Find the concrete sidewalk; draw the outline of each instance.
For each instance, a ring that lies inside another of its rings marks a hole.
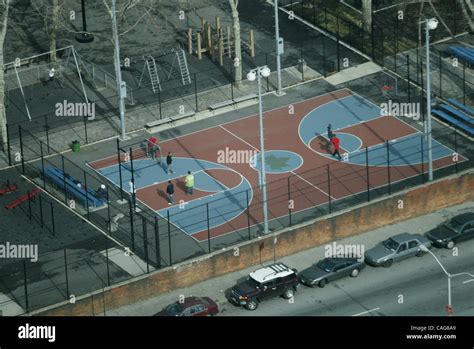
[[[107,311],[105,315],[114,316],[150,316],[161,310],[165,306],[176,301],[183,296],[207,296],[215,300],[219,305],[221,314],[224,314],[230,310],[234,310],[234,306],[229,303],[225,297],[225,291],[234,285],[238,279],[245,277],[252,271],[260,267],[256,264],[254,267],[232,273],[197,284],[187,288],[180,289],[149,299],[113,310]],[[340,244],[356,244],[363,245],[367,249],[390,236],[402,232],[419,233],[423,233],[439,224],[453,215],[461,211],[474,210],[474,201],[470,201],[462,204],[443,209],[434,213],[412,219],[393,225],[388,226],[365,233],[361,235],[337,241]],[[281,261],[293,268],[301,270],[307,267],[318,260],[324,258],[324,246],[320,246],[289,256],[282,258],[277,257],[277,261]],[[259,315],[257,310],[254,315]],[[248,315],[246,312],[241,315]]]

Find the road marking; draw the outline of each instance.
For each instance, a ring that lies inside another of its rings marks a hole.
[[[379,307],[375,308],[374,308],[370,310],[368,310],[357,314],[351,315],[354,317],[366,314],[380,309]]]
[[[464,284],[471,282],[474,282],[474,279],[470,279],[465,281],[462,283]]]
[[[219,127],[233,136],[255,150],[260,152],[260,150],[240,137],[223,126],[221,125],[219,125]]]

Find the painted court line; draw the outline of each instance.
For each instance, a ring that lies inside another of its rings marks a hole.
[[[375,308],[359,313],[352,315],[354,317],[367,314],[369,313],[380,309],[378,306],[377,308]]]

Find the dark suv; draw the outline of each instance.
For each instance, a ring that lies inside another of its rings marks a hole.
[[[292,298],[297,288],[299,283],[296,269],[292,269],[281,263],[277,263],[261,268],[249,274],[248,278],[244,281],[238,284],[231,289],[230,301],[236,305],[243,306],[249,310],[255,310],[260,302],[266,299],[281,296],[286,299]]]

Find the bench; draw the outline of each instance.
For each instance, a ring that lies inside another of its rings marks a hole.
[[[237,103],[245,101],[252,99],[254,99],[258,97],[257,94],[248,94],[250,95],[246,95],[236,98],[233,99],[234,102]]]
[[[474,109],[454,99],[455,98],[451,98],[447,100],[450,104],[460,109],[469,114],[474,116]]]
[[[208,106],[210,110],[215,110],[221,108],[232,105],[233,105],[236,103],[232,100],[225,100],[225,101],[217,103]]]
[[[453,117],[450,116],[444,112],[436,109],[432,111],[432,115],[433,114],[443,120],[466,132],[469,136],[474,136],[474,127],[471,127],[458,120]]]
[[[146,123],[145,126],[147,129],[163,125],[164,124],[172,124],[177,121],[185,118],[190,117],[195,115],[195,111],[191,111],[181,114],[177,114],[173,116],[161,119]]]
[[[63,189],[73,197],[80,201],[84,203],[84,206],[88,205],[89,206],[98,207],[104,205],[106,201],[104,198],[99,197],[99,195],[93,190],[86,188],[78,181],[68,174],[63,172],[61,169],[53,167],[49,167],[44,170],[43,176],[51,182],[56,186]],[[81,184],[80,188],[78,184]]]
[[[446,112],[459,119],[466,123],[474,125],[474,118],[467,115],[457,109],[446,104],[443,104],[439,107],[442,109]]]
[[[474,49],[472,49],[461,47],[451,46],[450,48],[449,46],[449,51],[455,56],[469,63],[470,64],[474,64]]]

